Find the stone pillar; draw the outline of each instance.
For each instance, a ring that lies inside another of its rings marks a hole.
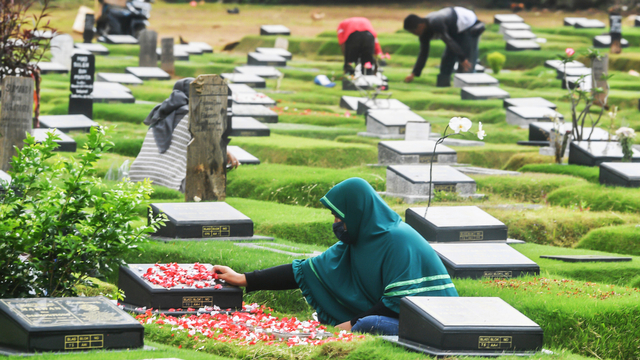
[[[26,137],[26,133],[31,131],[32,127],[34,82],[32,78],[28,77],[15,77],[7,76],[2,81],[2,93],[0,115],[0,170],[7,171],[11,168],[10,164],[12,157],[17,155],[14,147],[22,148]]]

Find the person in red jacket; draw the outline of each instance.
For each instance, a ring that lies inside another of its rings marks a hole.
[[[354,74],[354,68],[349,63],[360,63],[364,73],[375,74],[377,70],[377,60],[373,57],[382,54],[382,50],[378,41],[376,33],[368,19],[361,17],[353,17],[344,20],[338,25],[337,34],[339,44],[345,59],[344,68],[344,72],[348,74]],[[365,69],[364,65],[368,63],[372,65],[371,69]]]

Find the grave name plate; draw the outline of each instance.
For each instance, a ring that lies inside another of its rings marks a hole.
[[[490,278],[510,278],[527,275],[536,275],[540,273],[540,268],[536,263],[520,253],[511,246],[505,243],[440,243],[431,245],[439,256],[446,268],[449,274],[453,278],[469,278],[473,279]]]
[[[174,62],[175,64],[174,53],[174,38],[170,37],[171,38],[161,38],[161,69],[173,76],[175,71],[175,67]]]
[[[511,97],[508,92],[498,87],[492,86],[475,86],[473,87],[466,87],[461,89],[461,100],[476,100],[499,99],[503,99]]]
[[[570,262],[574,263],[579,262],[627,262],[632,261],[631,257],[610,256],[602,255],[541,255],[540,258],[543,258],[555,260],[559,260],[565,262]]]
[[[556,111],[557,105],[541,97],[531,97],[529,98],[511,98],[503,100],[503,107],[506,108],[514,106],[521,107],[543,107],[551,109]]]
[[[428,165],[391,165],[387,167],[387,180],[386,193],[388,196],[401,197],[408,203],[427,200],[438,191],[457,193],[464,196],[472,196],[476,191],[476,182],[471,178],[452,167],[444,165],[437,165],[433,166],[433,180],[432,184],[429,182],[430,170]]]
[[[543,330],[534,322],[500,298],[480,297],[422,297],[412,296],[401,299],[399,321],[399,342],[417,345],[424,345],[435,350],[474,350],[475,355],[485,355],[490,356],[495,353],[533,351],[541,348],[543,340]]]
[[[535,41],[531,40],[506,40],[506,51],[514,51],[535,50],[540,50],[541,48],[540,44]]]
[[[604,162],[599,165],[600,170],[599,175],[599,180],[600,184],[617,186],[632,187],[640,187],[640,164],[632,162],[630,163],[622,163]]]
[[[0,344],[19,351],[32,352],[39,351],[83,351],[95,349],[128,349],[139,348],[144,345],[144,328],[140,323],[109,300],[104,297],[82,297],[78,298],[42,298],[20,299],[0,299]]]
[[[55,128],[63,132],[76,131],[80,131],[89,132],[91,128],[99,126],[99,124],[85,116],[81,114],[77,114],[75,115],[58,115],[40,116],[39,120],[42,128]]]
[[[227,151],[233,154],[238,160],[241,164],[246,165],[260,165],[260,160],[245,150],[237,146],[231,146],[231,145],[227,147]]]
[[[445,164],[457,162],[457,155],[456,151],[440,143],[434,152],[435,141],[427,140],[421,140],[419,141],[381,141],[378,145],[378,163],[383,165],[406,164],[429,164],[433,157],[433,163]]]
[[[84,29],[83,34],[83,39],[84,43],[90,43],[93,41],[94,33],[94,23],[95,21],[94,14],[86,14],[85,17]]]
[[[533,122],[542,122],[546,121],[553,122],[555,117],[562,121],[564,118],[562,114],[552,109],[544,107],[508,107],[506,110],[506,122],[511,125],[526,126]]]
[[[252,88],[266,88],[266,83],[265,79],[259,76],[250,74],[230,73],[222,73],[221,77],[235,84],[243,84],[248,86]]]
[[[247,65],[269,66],[282,67],[286,66],[286,59],[278,55],[261,53],[255,52],[250,52],[247,56]]]
[[[251,117],[232,117],[232,129],[229,136],[233,137],[238,136],[270,136],[270,129],[266,125],[259,121]]]
[[[494,15],[494,24],[511,23],[523,23],[524,19],[521,17],[515,14],[498,14]]]
[[[93,116],[93,100],[92,96],[95,70],[95,56],[92,54],[74,54],[72,57],[71,80],[70,88],[72,93],[69,98],[69,103],[68,114],[81,114],[92,120]]]
[[[507,242],[507,226],[497,219],[476,206],[443,206],[441,207],[430,207],[425,218],[425,207],[410,208],[405,211],[406,223],[411,226],[429,242],[465,242],[488,241],[496,241]]]
[[[416,121],[408,121],[405,127],[405,141],[413,141],[420,140],[418,141],[429,140],[431,133],[431,128],[430,123],[426,122]]]
[[[20,77],[6,76],[2,81],[1,105],[0,110],[0,170],[7,171],[10,169],[10,164],[12,157],[17,155],[14,146],[22,149],[26,136],[26,132],[30,131],[32,127],[34,82],[30,77]]]
[[[289,29],[283,25],[264,25],[260,27],[260,35],[286,35],[284,36],[290,35],[290,29]]]
[[[477,86],[499,86],[499,81],[493,77],[487,74],[483,73],[458,73],[454,75],[454,86],[459,88]]]
[[[596,166],[604,162],[620,162],[623,156],[622,149],[618,142],[596,141],[573,141],[570,143],[569,164],[583,165],[588,166]],[[640,162],[640,152],[634,149],[633,150],[632,162]]]
[[[239,288],[214,279],[199,281],[193,281],[190,285],[186,283],[179,283],[175,286],[167,288],[153,283],[143,277],[148,271],[152,271],[160,276],[164,276],[162,269],[164,265],[156,266],[156,264],[128,264],[128,266],[120,266],[119,271],[118,288],[124,292],[125,298],[124,302],[129,305],[156,309],[163,313],[171,309],[181,309],[186,310],[190,308],[197,309],[217,306],[223,309],[241,309],[243,290]],[[185,270],[191,275],[198,274],[198,270],[194,270],[194,264],[178,264],[179,267]],[[210,272],[214,267],[210,264],[201,264]],[[217,284],[222,286],[218,289],[214,288]]]
[[[166,226],[162,227],[155,232],[153,236],[158,236],[170,238],[181,238],[186,239],[195,238],[210,238],[249,237],[253,236],[253,224],[252,220],[231,206],[224,202],[192,202],[188,203],[154,203],[150,205],[150,210],[155,215],[160,213],[164,213],[168,219]]]

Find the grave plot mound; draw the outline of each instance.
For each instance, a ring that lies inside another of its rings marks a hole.
[[[509,51],[514,51],[535,50],[540,50],[541,48],[540,44],[534,41],[530,40],[507,40],[506,43],[506,50]]]
[[[577,263],[590,262],[625,262],[632,261],[631,257],[610,256],[602,255],[541,255],[540,258],[544,258],[548,259],[557,260],[565,262]]]
[[[523,23],[502,23],[499,28],[498,33],[504,35],[505,31],[514,30],[529,30],[531,29],[530,25],[526,24],[522,22]]]
[[[339,106],[342,108],[350,110],[357,110],[358,106],[358,102],[362,101],[366,101],[370,99],[363,97],[342,96],[340,100],[340,102]]]
[[[483,73],[457,73],[454,77],[454,87],[460,88],[478,86],[499,86],[499,81],[493,77],[487,74]]]
[[[285,49],[279,48],[275,48],[259,47],[255,49],[257,53],[280,56],[286,60],[292,60],[292,53],[288,51]]]
[[[247,56],[247,65],[267,66],[284,67],[287,61],[285,58],[278,55],[273,54],[269,54],[254,52],[250,52]]]
[[[433,156],[433,163],[444,164],[451,164],[457,162],[457,155],[456,151],[442,144],[437,145],[434,156],[435,141],[427,140],[421,140],[419,141],[383,141],[378,144],[378,163],[383,165],[422,164],[429,164]]]
[[[347,91],[372,90],[380,87],[384,87],[385,91],[389,89],[388,78],[380,73],[376,75],[362,75],[355,77],[352,79],[345,75],[342,80],[342,90]]]
[[[253,75],[258,76],[262,78],[272,79],[276,79],[282,76],[282,73],[274,67],[270,66],[260,66],[246,65],[244,66],[239,66],[235,68],[233,72],[248,75]]]
[[[456,169],[446,165],[433,165],[433,177],[432,184],[429,183],[430,169],[429,165],[391,165],[387,167],[387,176],[386,195],[401,198],[408,203],[412,203],[418,201],[426,201],[438,191],[442,191],[452,193],[456,193],[462,196],[474,196],[476,191],[476,184],[474,180]]]
[[[534,322],[500,298],[480,297],[422,297],[412,296],[403,298],[400,303],[399,329],[397,337],[385,337],[387,339],[411,350],[438,357],[461,356],[479,356],[494,357],[504,355],[531,355],[543,346],[543,330]]]
[[[396,110],[394,111],[403,110],[410,110],[409,106],[406,105],[396,99],[368,99],[365,101],[358,101],[357,108],[357,115],[362,115],[372,110]]]
[[[432,243],[467,242],[487,241],[498,242],[507,242],[507,226],[499,220],[479,208],[475,206],[435,206],[429,208],[425,215],[425,207],[408,208],[405,213],[406,223],[410,225],[428,241]]]
[[[431,245],[439,256],[446,268],[449,274],[453,278],[469,278],[473,279],[490,278],[511,278],[528,275],[537,275],[541,272],[538,265],[506,243],[440,243]]]
[[[241,164],[246,165],[260,165],[260,160],[256,157],[238,146],[227,145],[227,151],[233,154],[238,160]]]
[[[589,166],[596,166],[604,162],[621,162],[623,155],[622,148],[618,142],[598,141],[573,141],[570,143],[569,160],[569,164]],[[640,162],[640,151],[633,149],[632,162]]]
[[[53,150],[55,151],[64,152],[76,152],[77,148],[77,145],[74,139],[68,136],[68,135],[57,129],[35,128],[37,129],[32,129],[32,135],[35,139],[38,144],[46,140],[48,132],[53,132],[60,137],[60,140],[55,140],[56,143],[60,145],[60,146]]]
[[[229,73],[222,73],[221,77],[235,84],[242,84],[248,86],[252,88],[266,88],[266,83],[265,79],[259,76],[251,74]]]
[[[611,44],[611,36],[608,34],[602,34],[604,35],[595,36],[593,40],[593,47],[598,48],[610,48]],[[629,43],[626,39],[622,38],[620,43],[623,48],[625,48],[629,47]]]
[[[95,43],[75,43],[74,46],[75,48],[85,50],[95,55],[100,55],[104,56],[109,55],[109,50],[103,45]]]
[[[524,23],[524,19],[521,17],[515,14],[498,14],[494,15],[494,24],[513,23]]]
[[[144,308],[157,310],[161,313],[173,313],[177,310],[183,312],[194,313],[201,308],[212,308],[216,306],[222,309],[241,309],[243,292],[241,288],[229,285],[210,272],[214,266],[210,264],[182,264],[172,263],[170,264],[128,264],[128,266],[120,266],[119,271],[118,288],[124,292],[125,299],[123,304],[127,310],[134,310],[138,308]],[[143,309],[136,312],[144,312]]]
[[[365,119],[367,128],[366,133],[359,133],[364,136],[383,138],[396,138],[401,139],[405,137],[405,129],[407,122],[426,122],[423,118],[417,114],[409,110],[403,109],[373,109],[366,111]]]
[[[624,163],[604,162],[599,165],[600,170],[599,175],[599,180],[600,184],[617,186],[632,187],[640,187],[640,164],[632,162],[630,163]]]
[[[600,28],[604,28],[606,27],[605,23],[602,22],[596,19],[581,19],[574,22],[574,28],[579,29],[587,29]]]
[[[232,129],[229,135],[230,137],[239,136],[270,136],[270,129],[263,123],[251,117],[232,117]]]
[[[506,30],[504,33],[504,40],[535,40],[537,37],[534,33],[529,30]]]
[[[38,68],[39,68],[42,75],[49,74],[65,74],[69,73],[69,69],[64,65],[56,62],[44,62],[42,61],[38,62]]]
[[[49,129],[54,128],[63,132],[80,131],[89,132],[91,128],[99,126],[98,123],[81,114],[77,114],[73,115],[50,115],[40,116],[39,119],[41,128]]]
[[[258,92],[250,93],[245,92],[243,93],[235,93],[231,96],[233,103],[241,105],[253,105],[274,106],[276,105],[276,101],[262,93],[256,93]]]
[[[503,99],[511,97],[508,92],[498,87],[494,86],[475,86],[473,87],[465,87],[461,89],[461,100],[476,100],[499,99]]]
[[[503,108],[514,107],[541,107],[548,108],[554,110],[557,108],[556,104],[545,99],[541,97],[532,97],[528,98],[509,98],[503,100]]]
[[[232,110],[233,114],[233,119],[241,117],[250,117],[261,122],[268,123],[278,123],[278,114],[272,110],[264,106],[260,105],[247,105],[233,104]]]
[[[542,122],[547,121],[551,122],[556,117],[562,120],[564,119],[563,115],[552,109],[544,107],[508,107],[506,113],[506,122],[511,125],[526,126],[533,122]]]
[[[131,45],[136,45],[138,44],[138,40],[134,37],[130,35],[106,35],[98,37],[98,41],[110,44]]]
[[[290,29],[283,25],[262,25],[260,28],[260,35],[282,35],[286,36],[290,35]]]
[[[114,349],[132,349],[144,347],[144,328],[140,323],[105,297],[69,297],[67,298],[48,298],[4,299],[0,300],[0,352],[4,355],[12,355],[46,351],[83,351],[97,349],[103,350]]]
[[[156,67],[126,67],[126,72],[135,76],[140,79],[145,80],[170,80],[170,75],[166,72],[160,68]]]

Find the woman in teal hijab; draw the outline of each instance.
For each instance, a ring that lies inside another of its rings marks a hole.
[[[300,288],[308,303],[316,310],[320,321],[346,330],[393,335],[397,334],[399,305],[400,298],[407,296],[458,296],[443,264],[428,242],[411,227],[402,221],[399,215],[392,210],[366,181],[360,178],[352,178],[339,183],[319,201],[335,215],[334,232],[339,241],[319,256],[305,260],[296,260],[290,264],[243,274],[239,274],[227,267],[218,265],[213,268],[229,284],[248,287],[246,291]]]

